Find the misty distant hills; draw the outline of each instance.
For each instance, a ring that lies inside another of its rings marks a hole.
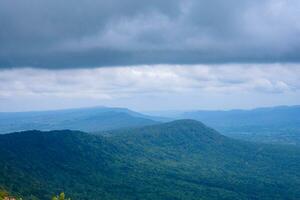
[[[60,130],[65,129],[78,130],[88,132],[99,132],[118,129],[139,127],[156,124],[168,121],[171,119],[192,119],[201,121],[225,135],[239,139],[255,142],[259,142],[279,144],[287,144],[300,145],[300,106],[278,106],[280,107],[260,108],[249,110],[210,111],[202,111],[176,112],[159,117],[155,117],[135,112],[125,108],[117,108],[99,107],[48,111],[30,112],[0,113],[0,133],[5,133],[28,130]]]
[[[67,129],[78,130],[88,132],[93,132],[116,129],[123,128],[137,127],[159,123],[159,121],[165,121],[166,119],[158,117],[148,116],[123,108],[94,107],[96,108],[88,108],[72,109],[52,111],[23,112],[5,113],[0,111],[0,133],[6,133],[27,130],[56,130]]]
[[[252,141],[264,142],[271,143],[300,144],[300,106],[278,106],[280,107],[260,108],[249,110],[240,110],[218,111],[200,111],[180,112],[168,116],[180,119],[191,119],[198,120],[217,130],[223,134],[229,136]]]
[[[0,135],[0,159],[6,162],[0,162],[0,185],[13,194],[22,196],[26,199],[50,199],[51,195],[63,191],[74,200],[100,199],[107,200],[130,200],[134,199],[155,200],[175,199],[180,200],[251,200],[255,199],[264,200],[293,200],[300,196],[300,149],[292,146],[274,146],[244,142],[228,138],[199,122],[192,120],[181,120],[172,122],[125,130],[109,131],[104,136],[94,135],[76,131],[52,131],[48,132],[32,131]]]
[[[258,142],[278,144],[285,144],[300,145],[300,106],[278,106],[280,107],[260,108],[249,110],[210,111],[201,111],[177,112],[161,115],[162,117],[156,117],[135,112],[125,108],[116,108],[100,107],[73,109],[50,111],[28,112],[22,112],[8,113],[0,112],[0,134],[5,133],[28,130],[61,130],[63,129],[78,130],[86,132],[99,132],[127,128],[141,127],[169,121],[172,119],[192,119],[200,121],[217,130],[222,134],[235,138],[254,142]]]

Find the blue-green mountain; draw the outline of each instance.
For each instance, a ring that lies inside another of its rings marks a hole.
[[[6,133],[18,131],[31,130],[35,129],[40,130],[52,130],[67,129],[78,130],[88,132],[93,132],[123,128],[136,127],[147,125],[155,124],[159,121],[164,121],[164,118],[154,117],[145,115],[123,108],[93,107],[95,108],[68,109],[64,110],[45,111],[27,112],[0,112],[0,133]]]
[[[174,114],[168,115],[178,119],[192,119],[201,121],[225,135],[241,139],[259,142],[271,143],[292,144],[300,145],[300,106],[278,106],[280,107],[259,108],[251,110],[240,110],[218,111],[206,111],[202,110],[198,111],[182,112],[172,113]]]
[[[141,200],[240,200],[297,200],[300,196],[300,149],[296,146],[285,146],[249,143],[231,139],[197,121],[191,120],[180,120],[173,122],[106,132],[97,135],[76,131],[65,130],[44,132],[38,131],[29,131],[0,135],[0,186],[14,195],[21,196],[25,199],[50,199],[52,195],[63,191],[74,200],[86,200],[90,199],[101,200]]]

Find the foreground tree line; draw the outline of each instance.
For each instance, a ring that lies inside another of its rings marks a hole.
[[[66,198],[64,193],[63,192],[59,194],[61,195],[54,196],[52,199],[53,200],[72,200],[70,198]]]
[[[20,197],[16,197],[11,195],[5,190],[0,190],[0,200],[24,200]],[[66,198],[65,193],[63,192],[59,193],[61,194],[52,197],[52,200],[71,200],[70,198]]]

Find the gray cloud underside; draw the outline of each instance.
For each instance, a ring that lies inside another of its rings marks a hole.
[[[88,0],[83,1],[75,0],[71,1],[51,0],[28,0],[24,1],[14,0],[0,0],[0,68],[27,66],[51,68],[94,67],[105,66],[168,63],[173,64],[204,63],[245,62],[300,62],[300,2],[296,0],[245,0],[241,1],[231,0],[154,0],[150,1],[132,0],[112,0],[108,1]]]

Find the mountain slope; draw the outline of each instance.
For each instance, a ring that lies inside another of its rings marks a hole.
[[[1,161],[0,179],[1,185],[3,185],[9,190],[17,194],[21,194],[27,199],[31,199],[30,194],[32,194],[40,199],[51,199],[51,195],[64,191],[71,193],[75,199],[82,199],[80,194],[93,189],[94,193],[89,196],[93,198],[95,194],[106,193],[103,191],[105,182],[108,182],[114,185],[113,176],[108,178],[105,174],[109,171],[113,171],[113,162],[118,159],[112,155],[111,151],[115,151],[114,147],[106,143],[100,138],[91,136],[81,132],[65,131],[53,131],[49,132],[31,131],[24,132],[5,135],[0,135],[0,151]],[[95,188],[94,177],[98,179],[97,184],[99,188]]]
[[[141,114],[127,109],[121,108],[116,108],[97,107],[93,108],[87,108],[63,110],[51,111],[28,112],[10,113],[0,113],[0,133],[5,133],[17,131],[38,129],[39,130],[51,130],[68,129],[84,131],[89,132],[95,132],[99,131],[116,129],[128,127],[137,127],[141,126],[154,124],[159,123],[154,120],[160,120],[163,118],[157,118]]]
[[[0,159],[5,161],[0,163],[0,185],[13,194],[21,194],[30,200],[30,194],[41,199],[47,199],[53,194],[64,191],[74,199],[162,199],[202,199],[206,200],[225,199],[249,200],[256,199],[264,200],[295,199],[300,196],[300,149],[291,147],[262,145],[240,142],[223,136],[199,122],[191,120],[181,120],[173,122],[133,129],[110,131],[102,136],[96,136],[80,132],[68,131],[55,131],[47,132],[31,131],[4,135],[0,135]]]

